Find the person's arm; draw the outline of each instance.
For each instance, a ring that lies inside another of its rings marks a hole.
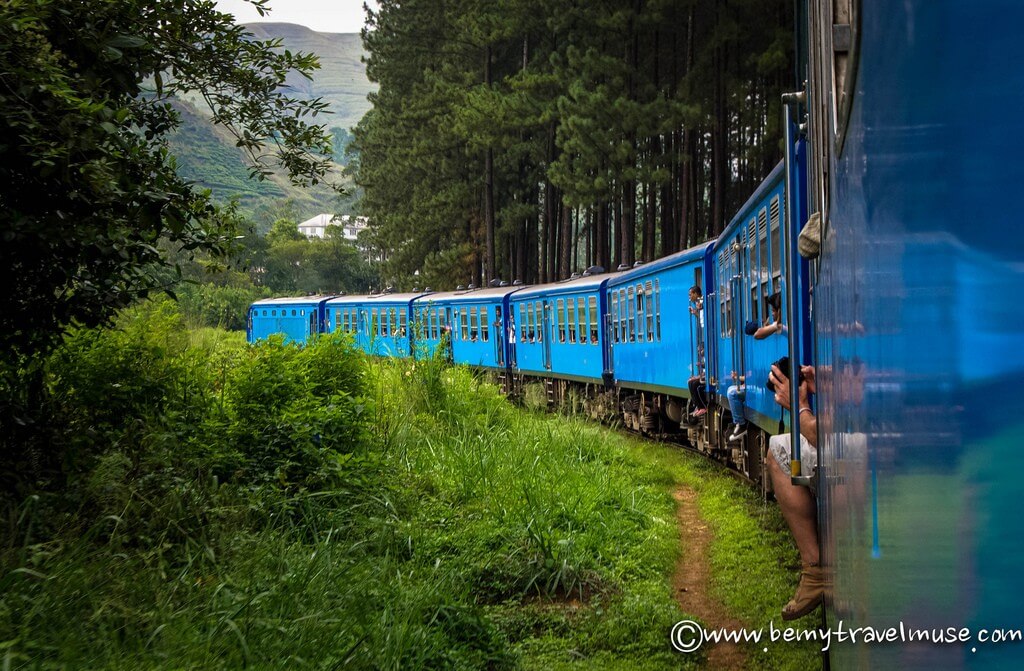
[[[781,322],[774,322],[774,323],[760,327],[753,335],[754,339],[761,340],[766,338],[772,335],[783,331],[783,326]]]
[[[810,407],[808,385],[813,383],[813,370],[810,376],[799,386],[799,407],[800,433],[813,446],[817,446],[817,419]],[[790,409],[790,381],[775,364],[771,368],[770,378],[775,388],[775,402],[786,409]]]

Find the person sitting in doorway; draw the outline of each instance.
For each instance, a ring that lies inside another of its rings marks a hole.
[[[793,484],[790,470],[791,436],[787,433],[770,437],[769,445],[768,468],[777,502],[797,545],[801,560],[801,574],[799,584],[793,597],[782,609],[782,619],[793,620],[808,614],[821,604],[827,587],[827,577],[820,563],[815,486],[807,487]],[[802,472],[813,472],[817,465],[817,419],[810,406],[809,396],[816,392],[815,369],[811,366],[802,366],[801,371],[803,378],[799,386],[799,420]],[[775,400],[782,408],[791,409],[790,380],[777,366],[773,365],[769,378],[775,388]]]
[[[741,440],[747,431],[747,421],[744,415],[745,386],[744,379],[733,371],[733,379],[736,383],[728,388],[727,395],[733,420],[728,442],[736,442]],[[785,329],[781,319],[781,294],[777,292],[767,297],[766,301],[770,308],[770,316],[761,327],[755,329],[751,327],[756,325],[756,321],[749,324],[746,331],[747,335],[752,335],[755,340],[762,340],[772,335],[784,333]]]

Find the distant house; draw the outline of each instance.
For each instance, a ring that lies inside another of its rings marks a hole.
[[[347,215],[338,216],[324,213],[298,224],[298,231],[309,238],[326,238],[328,226],[341,226],[344,239],[356,242],[358,234],[368,226],[367,218]]]

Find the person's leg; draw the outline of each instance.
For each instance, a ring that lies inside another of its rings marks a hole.
[[[701,381],[699,376],[694,376],[689,378],[688,383],[688,387],[693,407],[697,410],[706,409],[706,402],[703,402],[701,391]]]
[[[827,576],[819,561],[816,509],[816,501],[811,491],[807,488],[793,484],[789,472],[789,436],[772,436],[767,460],[776,500],[793,536],[801,557],[802,564],[800,581],[794,596],[782,609],[782,619],[791,620],[804,616],[819,607],[827,587]],[[802,450],[814,450],[802,438]]]
[[[738,385],[732,385],[727,391],[728,400],[734,424],[738,426],[744,425],[746,421],[744,417],[743,406],[743,402],[744,394]]]
[[[776,500],[794,538],[803,563],[812,565],[819,563],[819,553],[816,514],[816,502],[808,488],[792,484],[790,474],[782,469],[776,459],[774,452],[770,452],[768,460],[769,469]]]

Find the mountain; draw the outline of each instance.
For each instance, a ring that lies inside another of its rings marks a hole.
[[[222,202],[237,198],[243,211],[255,219],[265,230],[281,212],[287,212],[300,221],[324,212],[351,213],[352,199],[341,202],[336,194],[322,186],[304,189],[293,186],[280,174],[263,181],[249,179],[249,169],[243,152],[235,146],[235,140],[226,130],[210,123],[208,110],[197,95],[176,102],[182,121],[180,129],[171,139],[171,149],[177,160],[179,174],[212,191],[215,200]],[[330,128],[337,143],[349,140],[348,129],[355,125],[370,107],[367,95],[376,88],[366,77],[361,39],[358,34],[319,33],[302,26],[283,23],[253,23],[245,26],[258,39],[281,38],[287,50],[317,53],[321,66],[311,81],[299,76],[290,77],[287,83],[294,97],[307,98],[320,97],[329,104],[331,113],[316,120]],[[335,160],[343,165],[342,147],[335,146]]]
[[[319,55],[321,68],[315,73],[312,81],[296,76],[289,79],[288,83],[298,95],[322,98],[329,103],[333,113],[326,122],[327,126],[348,129],[355,125],[370,107],[366,96],[376,88],[367,78],[365,67],[361,60],[364,53],[360,36],[356,34],[321,33],[302,26],[284,23],[250,23],[245,26],[258,39],[281,38],[286,48],[292,51],[310,52]]]

